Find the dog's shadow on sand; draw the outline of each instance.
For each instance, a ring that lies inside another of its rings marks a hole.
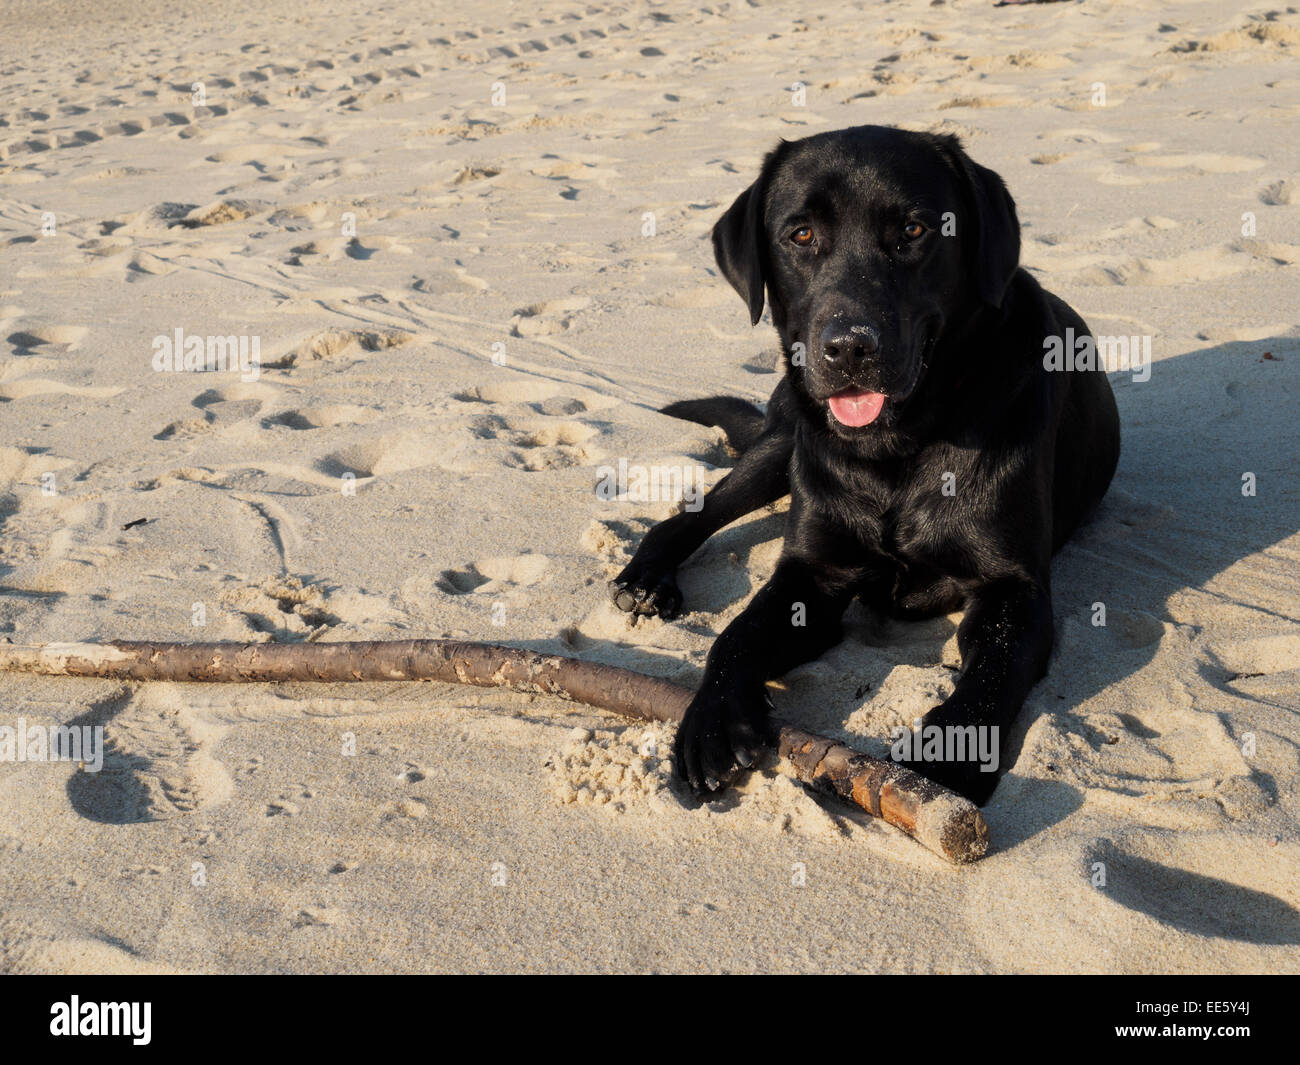
[[[1121,417],[1123,441],[1120,464],[1110,491],[1093,518],[1059,553],[1052,568],[1057,640],[1051,665],[1018,723],[1007,764],[1012,766],[1037,715],[1051,711],[1098,765],[1111,745],[1137,740],[1160,744],[1160,727],[1149,684],[1137,688],[1119,718],[1120,729],[1094,725],[1078,710],[1088,699],[1132,678],[1156,658],[1171,625],[1192,626],[1207,614],[1195,600],[1213,600],[1212,610],[1260,634],[1294,631],[1298,600],[1293,574],[1282,588],[1273,577],[1286,564],[1284,552],[1221,583],[1217,578],[1247,558],[1270,552],[1300,531],[1300,500],[1295,487],[1294,463],[1300,452],[1300,342],[1294,337],[1223,343],[1153,363],[1146,382],[1125,373],[1111,375]],[[1300,913],[1279,898],[1124,852],[1123,845],[1106,842],[1108,865],[1126,870],[1107,892],[1113,900],[1185,931],[1258,943],[1300,944]],[[1082,790],[1064,781],[1022,779],[1015,828],[994,835],[997,847],[1008,849],[1057,823],[1083,802]],[[1235,699],[1260,697],[1238,683],[1252,671],[1285,672],[1300,669],[1300,639],[1257,666],[1215,659],[1213,629],[1197,654],[1195,684]],[[1247,787],[1262,801],[1238,816],[1259,812],[1277,797],[1276,781],[1265,771],[1253,766]],[[1300,707],[1300,687],[1293,685],[1283,704],[1264,698],[1284,716]],[[1225,742],[1242,743],[1242,724],[1220,713]],[[1168,769],[1175,781],[1181,772],[1176,757]],[[1135,789],[1169,782],[1136,780]],[[1170,680],[1170,687],[1190,687],[1181,676]],[[1098,603],[1104,606],[1106,624],[1098,625]],[[1196,900],[1217,899],[1212,912]]]
[[[1283,900],[1269,893],[1127,853],[1110,839],[1099,839],[1088,859],[1090,869],[1101,862],[1107,878],[1101,887],[1110,900],[1185,933],[1264,945],[1300,945],[1300,912]]]

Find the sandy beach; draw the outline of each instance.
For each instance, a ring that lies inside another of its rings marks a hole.
[[[0,759],[0,972],[686,972],[1095,973],[1300,972],[1300,141],[1300,16],[1295,9],[1183,0],[1005,6],[965,0],[876,3],[459,3],[216,0],[181,13],[174,4],[0,3],[0,640],[318,641],[457,637],[589,658],[696,685],[711,642],[771,573],[781,548],[785,502],[741,520],[707,543],[680,574],[688,610],[677,621],[633,620],[610,603],[605,585],[675,501],[598,491],[602,467],[672,468],[714,485],[732,463],[722,433],[658,414],[668,401],[720,393],[764,402],[777,382],[777,340],[768,320],[756,327],[714,263],[708,233],[778,140],[867,123],[952,133],[1009,184],[1023,227],[1022,263],[1102,334],[1151,337],[1150,374],[1113,373],[1124,448],[1110,494],[1052,568],[1057,650],[1018,722],[1016,760],[984,810],[993,843],[979,864],[954,868],[888,825],[801,788],[772,759],[722,799],[698,804],[669,772],[673,732],[542,696],[428,684],[145,685],[0,673],[0,726],[103,726],[103,768]],[[852,607],[843,644],[775,686],[781,716],[883,757],[891,735],[952,692],[959,617],[886,626]],[[230,367],[200,374],[171,356],[208,337],[233,338]]]

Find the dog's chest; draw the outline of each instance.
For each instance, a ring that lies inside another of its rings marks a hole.
[[[920,569],[957,577],[971,576],[979,569],[979,560],[972,555],[972,532],[984,508],[982,496],[961,456],[938,451],[904,467],[869,471],[854,487],[852,503],[843,512],[852,523],[855,536],[867,551],[883,555],[904,569]]]

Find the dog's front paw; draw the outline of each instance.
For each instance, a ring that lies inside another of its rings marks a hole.
[[[978,806],[983,806],[991,797],[1000,779],[1000,774],[995,771],[983,772],[979,765],[966,762],[913,760],[902,763],[921,775],[966,798]]]
[[[990,799],[999,781],[1000,738],[996,729],[989,730],[986,726],[971,726],[968,717],[960,708],[944,704],[933,708],[923,719],[921,731],[912,735],[909,756],[897,759],[902,765],[982,806]]]
[[[662,569],[637,563],[635,558],[608,586],[612,600],[619,609],[640,616],[658,616],[664,620],[671,620],[679,614],[682,606],[682,595],[676,581],[676,571],[672,568]]]
[[[675,762],[678,775],[688,783],[698,797],[723,789],[756,764],[763,750],[773,746],[768,716],[772,703],[762,683],[734,686],[707,682],[687,708],[676,737]]]

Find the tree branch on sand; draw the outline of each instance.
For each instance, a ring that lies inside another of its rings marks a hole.
[[[124,641],[22,645],[0,643],[0,670],[137,681],[236,682],[440,681],[551,695],[643,720],[679,722],[694,693],[689,688],[623,668],[561,656],[474,642],[426,639],[422,640],[283,644],[187,643]],[[835,795],[888,822],[955,864],[976,861],[988,848],[988,828],[977,807],[965,798],[900,765],[872,757],[784,721],[774,720],[781,755],[796,778]]]

